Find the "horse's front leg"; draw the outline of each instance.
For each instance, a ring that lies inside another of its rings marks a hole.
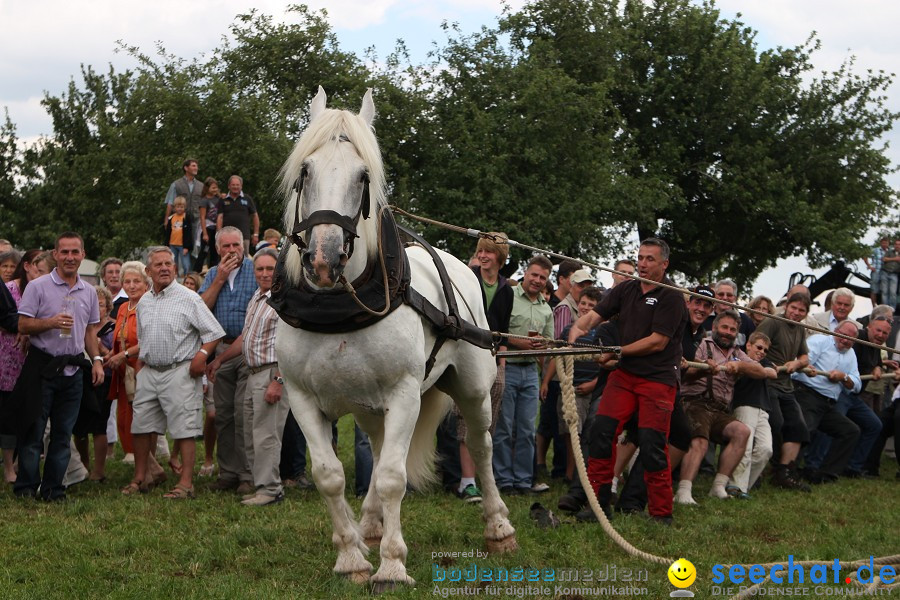
[[[381,502],[377,492],[375,491],[378,473],[379,460],[384,437],[383,420],[382,416],[359,415],[355,417],[361,430],[368,436],[371,448],[373,460],[372,476],[368,490],[361,507],[360,526],[365,543],[370,548],[380,545],[383,535],[383,512]]]
[[[518,548],[515,536],[515,531],[508,518],[508,509],[500,496],[493,474],[492,463],[492,441],[488,430],[491,422],[491,403],[489,393],[482,396],[463,396],[461,391],[458,397],[458,406],[467,426],[466,443],[470,453],[476,465],[478,475],[480,479],[483,496],[483,518],[485,522],[484,534],[487,548],[490,553],[499,553],[512,552]]]
[[[367,582],[373,566],[364,558],[368,550],[365,544],[351,509],[344,496],[345,478],[342,465],[336,456],[332,447],[331,425],[314,401],[292,385],[288,379],[287,386],[293,414],[296,416],[307,442],[312,466],[311,471],[317,488],[324,498],[333,523],[333,531],[332,540],[339,553],[333,571],[347,577],[355,583]]]
[[[383,534],[380,546],[381,562],[378,571],[371,577],[377,593],[392,588],[397,584],[415,584],[414,580],[407,575],[405,564],[407,548],[402,535],[400,516],[401,502],[405,494],[407,482],[406,464],[409,448],[420,410],[420,383],[412,377],[405,377],[390,394],[384,418],[384,430],[374,487],[380,501],[383,515]]]

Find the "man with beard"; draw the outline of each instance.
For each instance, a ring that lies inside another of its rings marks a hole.
[[[714,319],[711,337],[702,340],[694,359],[704,359],[710,368],[702,378],[682,386],[682,399],[692,430],[691,448],[682,461],[680,482],[674,500],[681,504],[696,504],[691,495],[692,484],[708,448],[709,441],[724,445],[719,458],[719,468],[709,495],[723,500],[729,497],[725,489],[731,475],[743,456],[750,434],[750,429],[730,414],[730,407],[736,378],[742,375],[760,379],[766,377],[764,369],[735,345],[741,322],[740,315],[731,309],[719,312]]]
[[[797,400],[801,408],[810,435],[817,431],[832,437],[831,446],[821,465],[813,470],[809,468],[805,474],[810,483],[822,483],[836,480],[843,472],[847,465],[860,434],[860,428],[837,410],[836,404],[842,392],[848,391],[856,394],[862,389],[856,354],[849,351],[855,343],[851,340],[817,333],[808,339],[809,363],[816,371],[816,376],[798,372],[792,375]],[[854,338],[857,336],[857,328],[853,323],[846,321],[837,326],[835,332]]]
[[[717,282],[714,287],[716,299],[723,300],[732,303],[736,303],[738,298],[738,287],[736,283],[729,279],[724,279]],[[743,313],[737,313],[741,319],[739,331],[737,335],[736,343],[740,348],[744,348],[748,337],[755,329],[755,325],[752,319],[747,315]],[[714,306],[715,315],[727,310],[735,310],[724,303],[716,303]],[[709,317],[703,327],[709,331],[713,330],[712,322],[715,317],[714,315]]]

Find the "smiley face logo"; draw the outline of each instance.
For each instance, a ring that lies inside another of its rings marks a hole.
[[[696,578],[696,570],[693,564],[684,558],[681,558],[672,563],[667,572],[670,583],[677,588],[686,588],[692,585]]]

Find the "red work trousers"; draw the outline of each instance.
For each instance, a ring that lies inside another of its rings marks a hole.
[[[668,456],[667,440],[676,391],[674,386],[648,380],[619,369],[610,374],[599,405],[596,417],[601,424],[597,433],[603,438],[592,443],[592,450],[588,462],[588,476],[596,493],[602,485],[612,483],[616,454],[616,441],[630,418],[637,410],[640,454],[645,469],[644,476],[647,489],[649,514],[656,516],[668,516],[672,514],[673,498],[671,474]]]

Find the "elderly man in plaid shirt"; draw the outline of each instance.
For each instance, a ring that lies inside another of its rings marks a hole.
[[[152,289],[142,297],[137,307],[138,337],[140,344],[136,391],[132,405],[134,413],[132,424],[135,450],[135,478],[123,492],[128,495],[148,491],[147,472],[151,433],[164,434],[167,428],[174,440],[179,440],[184,465],[178,484],[163,497],[171,499],[194,498],[193,467],[195,456],[195,437],[202,434],[202,380],[207,358],[215,349],[225,332],[198,296],[177,282],[173,252],[167,247],[150,247],[147,270],[152,282]]]
[[[243,332],[228,349],[212,362],[207,370],[210,381],[215,381],[216,373],[222,363],[242,354],[250,373],[244,393],[243,414],[247,453],[257,492],[245,496],[241,504],[252,506],[262,506],[282,502],[284,495],[279,471],[283,432],[289,409],[287,401],[282,398],[282,380],[279,373],[275,351],[275,331],[279,318],[274,309],[267,304],[273,280],[277,256],[274,250],[264,249],[256,253],[253,259],[255,277],[259,286],[249,302]]]
[[[219,466],[219,478],[210,488],[219,491],[236,490],[240,495],[255,491],[246,452],[242,406],[249,372],[242,355],[238,353],[233,359],[223,362],[217,373],[216,382],[213,390],[217,436],[217,458]],[[228,226],[220,229],[216,236],[216,247],[221,259],[218,265],[209,270],[199,292],[203,300],[225,331],[225,337],[217,351],[217,355],[225,353],[241,334],[249,301],[258,287],[254,274],[253,262],[244,256],[243,234],[238,228]]]

